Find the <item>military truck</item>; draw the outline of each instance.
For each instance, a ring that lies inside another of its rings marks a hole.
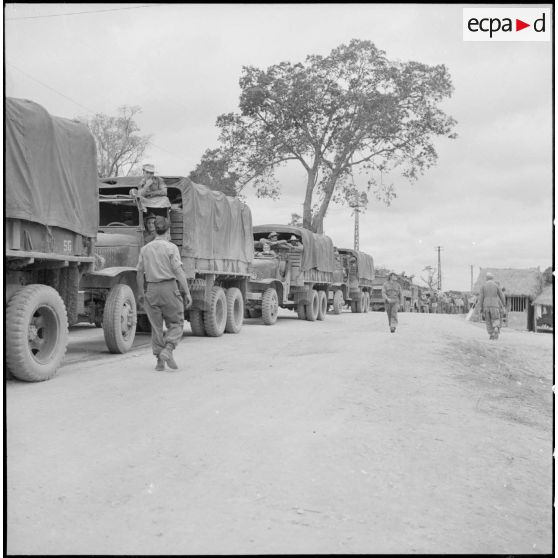
[[[99,230],[96,243],[96,254],[102,261],[100,268],[83,276],[80,287],[83,292],[83,319],[102,327],[109,352],[124,353],[132,346],[136,331],[150,331],[150,326],[144,309],[139,302],[136,271],[140,248],[145,244],[145,221],[148,214],[163,215],[170,219],[170,240],[178,246],[193,299],[192,307],[184,315],[190,323],[194,335],[217,337],[225,332],[238,333],[243,325],[245,299],[250,266],[253,256],[252,223],[250,209],[239,200],[194,183],[189,178],[168,176],[163,178],[167,188],[167,196],[148,199],[131,194],[130,190],[137,187],[139,179],[130,177],[105,178],[101,180],[99,188]]]
[[[246,315],[253,318],[261,317],[265,325],[272,325],[276,322],[279,307],[296,311],[299,319],[312,321],[325,319],[327,311],[327,292],[332,281],[335,268],[333,244],[330,238],[325,235],[314,233],[304,228],[274,224],[254,226],[253,231],[254,244],[256,249],[252,263],[252,271],[248,286]],[[267,240],[271,232],[278,233],[278,241],[268,246]],[[289,240],[294,236],[298,245],[290,245]]]
[[[328,302],[334,314],[339,314],[345,305],[348,305],[353,313],[365,313],[369,311],[371,300],[371,292],[375,275],[374,271],[373,258],[364,252],[346,248],[335,248],[336,254],[336,272],[334,276],[334,280],[330,286],[328,293]]]
[[[16,378],[26,381],[44,381],[55,375],[64,357],[68,341],[68,326],[78,322],[78,288],[81,275],[93,269],[95,260],[94,251],[98,220],[97,212],[91,210],[97,206],[97,182],[95,140],[85,125],[71,120],[50,115],[43,107],[29,100],[5,98],[5,269],[5,357],[8,370]]]

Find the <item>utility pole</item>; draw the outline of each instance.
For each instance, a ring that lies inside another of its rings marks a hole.
[[[440,292],[442,291],[442,278],[441,257],[441,253],[442,247],[437,245],[436,249],[438,253],[438,282],[437,287]]]
[[[470,290],[472,293],[473,289],[473,265],[470,265],[470,282],[471,286]]]

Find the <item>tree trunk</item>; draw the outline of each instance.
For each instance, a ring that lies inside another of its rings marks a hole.
[[[312,221],[312,230],[317,233],[323,234],[323,222],[330,202],[334,191],[339,174],[340,173],[335,172],[330,178],[325,188],[325,195],[318,212],[314,217]]]
[[[316,173],[312,170],[308,170],[308,175],[306,191],[303,207],[303,228],[307,229],[312,230],[312,201],[313,191],[315,186],[316,180]]]

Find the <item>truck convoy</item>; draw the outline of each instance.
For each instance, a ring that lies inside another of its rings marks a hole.
[[[369,311],[373,281],[375,276],[373,258],[364,252],[346,248],[337,248],[336,253],[336,272],[334,276],[334,280],[329,289],[328,299],[334,314],[339,314],[344,306],[348,305],[353,313],[365,313]]]
[[[218,337],[225,332],[238,333],[242,327],[250,264],[253,258],[252,220],[249,208],[239,200],[197,184],[184,177],[162,177],[167,187],[167,197],[149,199],[129,194],[132,188],[137,187],[138,179],[129,177],[103,178],[99,186],[99,231],[96,242],[96,253],[101,262],[97,269],[84,275],[79,288],[83,291],[83,321],[102,325],[107,346],[111,353],[125,353],[132,345],[136,330],[149,331],[149,322],[144,310],[138,301],[136,270],[140,249],[145,243],[145,221],[148,214],[162,215],[170,219],[170,240],[179,247],[193,302],[185,317],[189,320],[194,335]]]
[[[45,381],[55,374],[65,354],[68,340],[68,326],[78,322],[78,287],[81,275],[92,270],[95,260],[94,250],[98,224],[97,203],[97,176],[95,142],[87,127],[75,121],[52,116],[38,104],[27,100],[5,98],[5,240],[6,362],[9,372],[18,379],[28,381]]]
[[[298,227],[273,224],[253,226],[253,238],[256,249],[252,265],[251,277],[248,284],[247,305],[247,315],[254,318],[261,317],[266,326],[276,323],[278,307],[296,310],[298,318],[310,321],[323,320],[327,312],[327,293],[332,282],[335,269],[334,250],[332,241],[329,237]],[[266,242],[272,232],[277,233],[278,240],[273,243]],[[296,242],[290,242],[292,237],[296,237]]]

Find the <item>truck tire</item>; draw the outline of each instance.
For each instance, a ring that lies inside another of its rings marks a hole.
[[[204,313],[204,324],[207,335],[211,337],[219,337],[224,333],[227,320],[227,302],[224,290],[220,287],[214,286],[211,291],[209,301],[208,308]]]
[[[275,288],[268,288],[264,293],[262,299],[262,317],[264,325],[272,325],[276,323],[278,315],[279,304],[277,292]]]
[[[319,299],[318,290],[312,289],[310,296],[310,302],[306,306],[306,319],[309,321],[316,321],[318,316],[319,308]]]
[[[365,291],[363,294],[364,298],[363,311],[363,313],[367,313],[369,312],[370,302],[370,297],[369,293]]]
[[[317,320],[323,321],[327,313],[327,295],[326,291],[320,290],[318,293],[318,309]]]
[[[110,291],[105,304],[103,315],[103,328],[105,341],[108,348],[111,353],[118,354],[126,353],[132,346],[135,337],[137,317],[136,312],[136,303],[132,289],[127,284],[116,284]]]
[[[244,308],[244,301],[240,289],[233,287],[226,290],[227,316],[225,330],[228,333],[238,333],[241,329],[243,324]]]
[[[6,314],[6,360],[7,366],[12,375],[21,380],[31,382],[48,380],[55,375],[63,359],[68,344],[68,322],[63,300],[52,287],[33,283],[22,288],[13,295],[7,305]]]
[[[300,302],[297,305],[297,311],[298,319],[302,320],[306,320],[306,306],[304,303]]]
[[[343,294],[341,289],[339,289],[335,291],[333,299],[333,313],[336,314],[340,314],[345,303],[344,300]]]
[[[60,269],[58,291],[64,302],[66,310],[69,325],[74,325],[78,320],[78,302],[79,280],[79,271],[77,265]]]
[[[195,309],[190,311],[190,324],[192,332],[194,336],[205,336],[206,334],[203,311]]]
[[[149,333],[152,331],[151,324],[147,315],[145,314],[138,314],[137,317],[136,332]]]

